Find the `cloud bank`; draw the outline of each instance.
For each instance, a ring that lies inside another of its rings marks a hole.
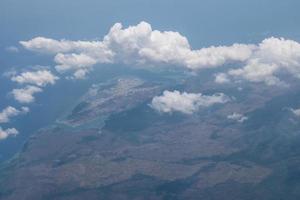
[[[207,107],[211,106],[215,104],[223,104],[229,101],[231,99],[222,93],[216,94],[215,94],[211,96],[202,95],[201,93],[185,93],[187,92],[179,93],[181,92],[174,90],[176,91],[170,92],[172,91],[164,91],[162,96],[158,96],[154,97],[150,105],[151,107],[159,112],[164,113],[180,112],[186,114],[192,114],[196,112],[202,107]]]
[[[52,54],[54,55],[54,61],[57,63],[56,70],[61,73],[72,70],[74,78],[84,78],[88,72],[92,69],[95,64],[120,63],[131,65],[171,65],[182,66],[193,70],[218,67],[228,63],[234,64],[237,63],[243,67],[229,71],[225,74],[232,79],[245,80],[258,83],[264,83],[268,85],[286,85],[277,76],[282,73],[287,73],[297,78],[300,78],[300,44],[296,41],[273,37],[265,39],[259,44],[235,44],[228,46],[214,46],[193,50],[187,38],[177,32],[153,30],[150,24],[142,22],[137,25],[124,28],[120,22],[113,25],[107,35],[101,41],[79,41],[57,40],[41,37],[33,38],[32,40],[20,42],[22,46],[29,50],[37,52]],[[230,81],[224,75],[216,77],[216,83],[229,83]]]
[[[98,63],[119,63],[139,65],[162,65],[166,64],[171,65],[184,66],[190,69],[198,69],[215,67],[220,66],[228,62],[241,62],[245,61],[251,56],[254,45],[234,44],[231,46],[224,46],[204,48],[197,50],[193,50],[186,37],[177,32],[169,31],[163,31],[153,30],[150,24],[142,22],[137,25],[125,28],[119,23],[115,24],[110,30],[108,34],[104,37],[102,41],[79,41],[57,40],[42,37],[38,37],[28,41],[21,41],[20,44],[24,47],[29,50],[43,53],[54,54],[54,60],[57,64],[56,69],[60,72],[64,72],[70,70],[77,72],[77,78],[80,78],[93,68],[91,67]]]

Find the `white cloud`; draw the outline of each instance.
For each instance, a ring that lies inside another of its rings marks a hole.
[[[0,140],[2,140],[6,139],[11,136],[15,136],[19,134],[18,130],[14,129],[16,128],[11,128],[4,130],[0,127]]]
[[[95,65],[98,61],[95,59],[85,54],[64,54],[60,53],[56,55],[54,59],[57,64],[58,64],[55,68],[58,72],[63,73],[70,70],[76,71],[74,73],[74,78],[78,78],[79,79],[85,78],[86,73],[87,73],[91,70],[93,65]]]
[[[145,22],[142,22],[136,26],[132,26],[126,29],[123,29],[122,24],[116,23],[111,29],[109,33],[105,37],[103,42],[107,48],[114,52],[114,60],[118,62],[140,64],[148,63],[169,64],[173,64],[187,67],[192,69],[207,68],[219,66],[229,61],[245,61],[251,54],[252,46],[246,45],[235,44],[231,46],[211,47],[198,50],[192,50],[187,38],[177,32],[152,30],[151,25]]]
[[[239,69],[229,70],[228,74],[232,76],[244,79],[253,82],[263,82],[268,85],[280,85],[284,84],[281,80],[274,75],[274,74],[279,68],[277,65],[273,64],[267,64],[261,63],[257,60],[250,60],[248,64],[244,67]]]
[[[293,114],[299,117],[300,117],[300,109],[290,109]]]
[[[223,65],[229,62],[243,62],[247,60],[251,55],[254,48],[254,46],[253,45],[241,44],[235,44],[231,46],[224,46],[204,48],[196,51],[192,51],[190,56],[192,56],[186,60],[187,62],[187,67],[193,69],[200,69],[205,68],[218,67]]]
[[[294,41],[281,38],[276,38],[272,37],[262,41],[253,52],[252,56],[250,57],[242,68],[238,69],[231,70],[227,73],[234,78],[240,79],[244,79],[253,82],[262,82],[268,85],[275,85],[286,86],[287,84],[281,80],[278,76],[282,73],[286,73],[297,78],[300,78],[300,44]]]
[[[157,111],[165,113],[180,112],[187,114],[192,114],[200,109],[200,107],[207,107],[211,106],[215,104],[223,104],[229,101],[231,99],[222,93],[216,94],[215,94],[211,96],[202,95],[201,93],[185,93],[187,92],[179,93],[181,92],[174,90],[176,91],[170,92],[172,91],[164,91],[162,96],[158,96],[154,97],[150,106]]]
[[[232,113],[232,114],[227,116],[228,119],[236,121],[240,123],[242,123],[247,120],[248,120],[248,117],[244,116],[243,114],[237,113]]]
[[[56,69],[61,72],[68,70],[72,70],[76,71],[84,69],[86,72],[90,70],[92,66],[98,63],[120,63],[140,65],[145,64],[169,64],[183,66],[192,69],[198,69],[216,67],[226,63],[236,61],[241,62],[246,60],[251,56],[254,45],[236,44],[230,46],[210,47],[197,50],[192,49],[186,37],[183,36],[177,32],[152,30],[151,25],[142,21],[139,25],[123,28],[122,24],[118,23],[113,26],[102,41],[78,41],[56,40],[40,37],[27,41],[20,42],[26,49],[34,51],[55,54],[55,62],[58,63]]]
[[[19,43],[27,49],[38,52],[54,54],[60,53],[75,52],[89,52],[89,51],[93,52],[98,53],[97,51],[102,49],[104,48],[102,42],[98,41],[75,41],[61,40],[57,40],[41,37],[37,37],[33,39],[28,41],[22,41]]]
[[[81,70],[77,70],[74,74],[73,78],[76,79],[84,79],[85,78],[87,73],[88,73],[88,70],[79,69]]]
[[[272,38],[265,39],[260,45],[259,43],[259,50],[255,53],[253,57],[260,60],[262,63],[266,63],[270,64],[273,63],[286,69],[291,72],[296,72],[298,76],[300,72],[299,68],[300,64],[300,45],[298,42],[281,38],[276,38],[272,37]]]
[[[172,65],[181,66],[194,70],[208,68],[218,67],[228,63],[237,63],[243,67],[231,70],[227,73],[228,79],[224,74],[217,76],[215,82],[220,83],[229,82],[231,78],[244,80],[271,85],[287,85],[277,76],[283,73],[287,73],[295,77],[300,78],[300,44],[295,41],[272,37],[264,40],[259,44],[235,44],[228,46],[214,46],[198,49],[192,49],[187,38],[175,31],[163,31],[153,30],[150,24],[142,22],[137,25],[125,28],[119,23],[114,24],[103,40],[95,41],[79,41],[57,40],[40,37],[27,41],[20,42],[26,49],[39,52],[49,53],[55,55],[54,59],[57,64],[56,69],[60,72],[72,71],[75,78],[84,78],[87,73],[92,70],[95,64],[116,63],[122,63],[130,65]]]
[[[40,88],[35,86],[26,86],[25,88],[19,89],[15,89],[11,92],[14,97],[18,102],[23,103],[29,103],[34,102],[35,99],[33,95],[36,93],[38,93],[44,91]]]
[[[39,71],[35,71],[29,72],[31,71],[21,73],[20,75],[14,75],[11,79],[11,80],[20,84],[33,84],[42,87],[42,86],[46,86],[48,84],[55,84],[56,80],[60,79],[49,71],[47,70],[37,70]]]
[[[77,73],[77,77],[82,78],[83,71],[84,69],[85,73],[91,70],[93,65],[100,63],[112,63],[113,52],[112,52],[104,45],[102,41],[77,41],[59,40],[50,39],[42,37],[38,37],[28,41],[23,41],[19,42],[27,49],[37,52],[53,54],[55,55],[54,61],[57,63],[56,70],[61,73],[68,71],[74,71]]]
[[[215,77],[215,82],[219,84],[229,83],[230,81],[230,80],[227,74],[223,73],[218,73],[220,74],[216,74]]]
[[[6,123],[10,121],[10,118],[17,116],[21,114],[25,114],[29,112],[29,108],[27,107],[22,107],[21,110],[19,110],[13,107],[9,106],[6,108],[1,112],[0,113],[0,123]]]

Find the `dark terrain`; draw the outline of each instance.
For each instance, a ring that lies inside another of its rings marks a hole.
[[[294,200],[300,198],[300,121],[287,107],[298,107],[300,100],[299,85],[292,85],[291,88],[282,90],[265,86],[245,85],[240,92],[235,85],[221,86],[209,82],[200,86],[193,80],[187,81],[182,87],[191,92],[201,92],[207,94],[222,91],[226,94],[235,98],[229,103],[202,109],[194,115],[186,115],[177,113],[169,114],[158,113],[151,109],[149,104],[153,96],[158,95],[169,86],[159,83],[146,83],[138,79],[126,78],[111,83],[93,87],[64,119],[60,119],[59,123],[44,129],[33,135],[18,155],[2,166],[0,178],[0,200],[79,200],[83,199],[128,200],[174,200],[178,199],[233,200],[251,200],[255,199],[274,200]],[[248,115],[249,119],[242,124],[226,118],[233,112],[239,112]]]

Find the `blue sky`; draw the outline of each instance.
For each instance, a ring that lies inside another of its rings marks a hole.
[[[75,1],[67,0],[55,0],[49,1],[29,0],[25,1],[13,0],[2,0],[0,3],[0,23],[1,31],[0,36],[1,46],[6,45],[12,45],[11,43],[41,35],[53,38],[81,39],[85,38],[89,39],[103,36],[111,25],[117,22],[121,22],[127,25],[135,24],[143,20],[152,24],[156,29],[163,30],[175,30],[190,38],[191,43],[196,47],[220,43],[245,42],[245,40],[253,40],[254,37],[260,39],[265,37],[265,35],[282,36],[287,36],[295,38],[299,37],[299,28],[298,23],[300,2],[296,0],[194,0],[180,1],[172,0],[129,0],[120,1],[88,0],[79,0]]]

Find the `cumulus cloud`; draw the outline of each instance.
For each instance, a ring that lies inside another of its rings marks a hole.
[[[5,123],[9,122],[11,118],[17,116],[21,114],[25,114],[29,112],[29,108],[27,107],[23,107],[19,110],[11,106],[9,106],[6,108],[1,112],[0,113],[0,123]]]
[[[153,30],[150,24],[142,22],[135,26],[131,26],[127,28],[123,28],[122,24],[118,23],[113,26],[102,41],[79,41],[57,40],[42,37],[38,37],[28,41],[20,41],[21,45],[29,50],[53,54],[55,55],[56,69],[61,72],[72,70],[76,71],[81,70],[79,74],[83,74],[83,69],[86,73],[91,70],[93,65],[100,63],[120,63],[140,65],[145,64],[161,64],[171,64],[180,66],[184,66],[191,69],[198,69],[216,67],[224,64],[228,62],[240,62],[245,61],[251,56],[254,45],[236,44],[229,46],[222,46],[216,47],[214,46],[197,50],[192,49],[186,37],[177,32],[169,31],[163,31]]]
[[[40,87],[45,86],[48,84],[55,84],[56,80],[60,79],[49,71],[47,70],[39,70],[37,71],[31,71],[20,73],[22,74],[12,76],[11,80],[20,84],[31,84],[35,85],[40,86]]]
[[[28,113],[29,112],[29,108],[27,107],[23,107],[19,110],[13,107],[9,106],[6,108],[1,112],[0,113],[0,123],[8,123],[12,117],[15,117],[19,115]],[[20,133],[19,132],[18,130],[14,128],[10,128],[3,130],[1,126],[0,129],[0,140],[2,140],[6,139],[11,136],[16,136]]]
[[[124,28],[120,22],[113,25],[107,35],[104,36],[103,40],[95,41],[79,41],[57,40],[41,37],[33,38],[32,40],[20,42],[22,46],[29,50],[45,53],[54,54],[54,61],[57,63],[56,70],[60,72],[72,71],[75,78],[84,78],[87,73],[92,70],[95,64],[116,63],[122,63],[130,65],[171,65],[182,66],[193,70],[218,67],[228,63],[234,64],[238,63],[241,68],[233,69],[226,73],[228,77],[223,74],[216,75],[215,83],[227,83],[232,79],[239,79],[259,83],[264,83],[268,85],[287,85],[277,76],[283,73],[287,73],[295,77],[300,78],[300,44],[296,41],[273,37],[265,39],[259,44],[235,44],[227,46],[214,46],[198,49],[193,49],[190,44],[187,38],[175,31],[164,31],[154,30],[149,23],[141,22],[135,26],[131,26]]]
[[[256,49],[252,54],[243,67],[238,69],[229,70],[228,75],[234,78],[247,80],[253,82],[262,82],[268,85],[273,85],[286,86],[287,84],[281,80],[278,76],[283,73],[289,74],[297,78],[300,78],[300,45],[298,42],[281,38],[276,38],[272,37],[262,41],[256,48]]]
[[[236,121],[240,123],[242,123],[247,120],[248,120],[248,117],[244,116],[243,114],[237,113],[232,113],[232,114],[227,116],[228,119]]]
[[[261,63],[257,60],[251,60],[244,68],[231,70],[228,73],[229,75],[245,79],[252,82],[263,82],[267,84],[268,85],[278,85],[282,84],[282,81],[273,74],[278,70],[278,66],[274,64],[267,64]]]
[[[15,136],[19,134],[18,130],[14,129],[16,128],[11,128],[4,130],[0,127],[0,140],[2,140],[6,139],[11,136]]]
[[[54,54],[54,60],[57,64],[56,69],[58,72],[63,73],[67,71],[73,71],[76,73],[75,78],[82,78],[86,73],[92,69],[92,66],[98,63],[112,63],[113,53],[104,45],[103,41],[76,41],[60,40],[56,40],[42,37],[38,37],[28,41],[21,41],[20,44],[27,49],[37,52],[43,53]]]
[[[13,89],[13,91],[11,92],[15,99],[16,100],[21,103],[30,103],[34,102],[35,98],[33,95],[36,93],[42,92],[42,89],[38,87],[34,86],[26,86],[25,88],[19,89]]]
[[[158,96],[154,97],[150,105],[151,107],[159,112],[165,113],[180,112],[186,114],[192,114],[200,109],[200,107],[207,107],[211,106],[215,104],[223,104],[229,101],[230,99],[229,97],[222,93],[211,95],[213,96],[207,96],[200,93],[185,93],[187,92],[179,93],[181,92],[174,90],[176,91],[170,92],[172,91],[164,91],[162,96]]]

